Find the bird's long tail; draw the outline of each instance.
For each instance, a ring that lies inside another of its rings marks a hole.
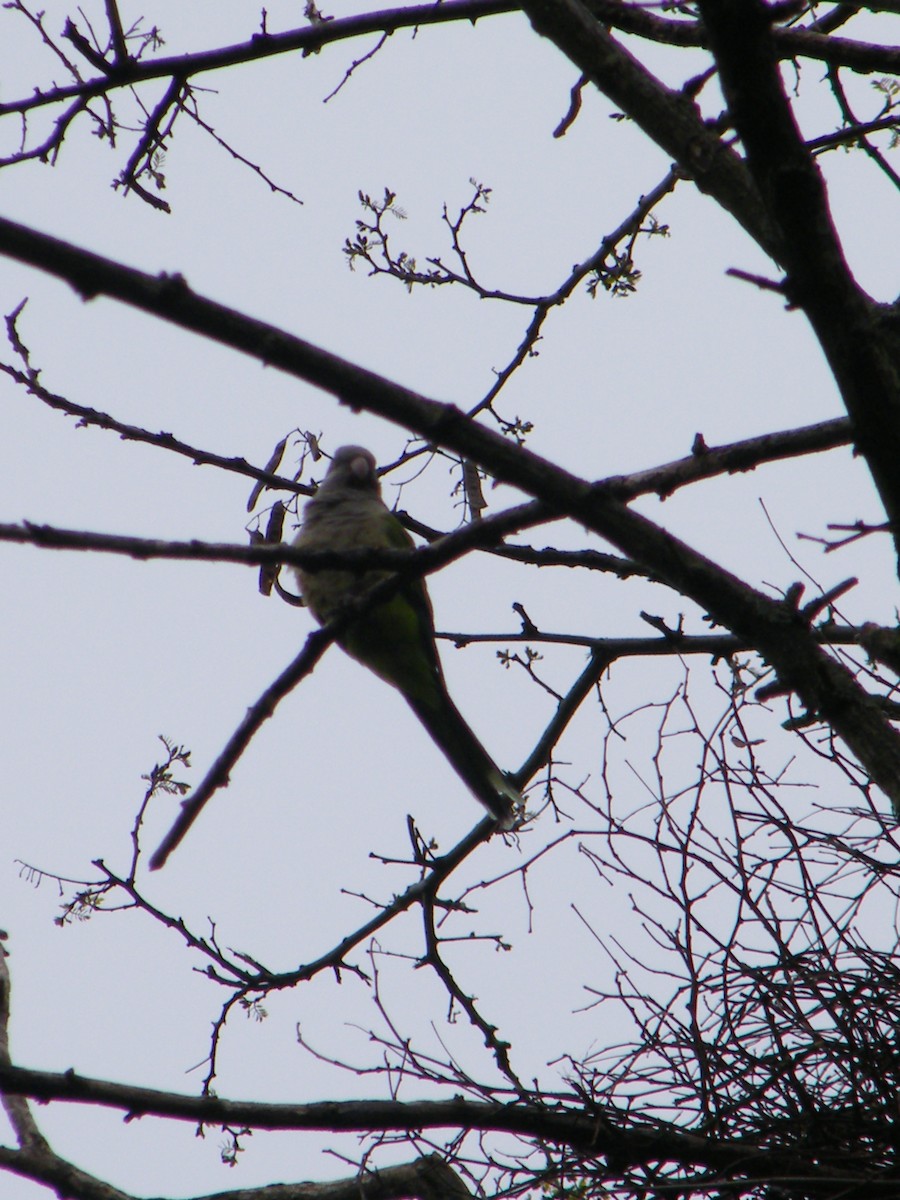
[[[437,708],[407,694],[406,699],[434,741],[472,793],[484,806],[504,830],[512,828],[524,809],[524,802],[520,793],[503,772],[499,769],[444,690]]]

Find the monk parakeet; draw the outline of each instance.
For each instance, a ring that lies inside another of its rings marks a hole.
[[[504,828],[510,828],[523,803],[519,793],[489,756],[449,697],[436,647],[432,609],[423,578],[407,579],[387,600],[363,612],[338,639],[342,649],[400,691],[468,788]],[[359,446],[345,446],[337,450],[322,484],[304,509],[302,527],[293,544],[303,550],[413,549],[413,539],[383,502],[373,454]],[[384,569],[356,572],[329,569],[314,571],[295,569],[303,596],[314,617],[323,624],[338,615],[347,601],[360,595],[391,573]]]

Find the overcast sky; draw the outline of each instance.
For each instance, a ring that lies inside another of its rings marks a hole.
[[[397,34],[327,103],[322,103],[372,38],[202,77],[201,114],[228,143],[304,204],[285,199],[182,116],[164,162],[169,216],[111,188],[134,144],[126,131],[113,151],[80,119],[54,167],[34,162],[3,171],[0,212],[145,271],[181,271],[196,291],[295,333],[436,399],[475,404],[520,343],[531,312],[446,288],[408,293],[395,281],[348,271],[341,248],[360,212],[357,192],[393,189],[407,218],[390,226],[398,250],[450,257],[443,205],[454,215],[472,196],[471,178],[492,187],[489,210],[464,225],[471,266],[485,284],[510,291],[551,292],[666,174],[669,162],[593,92],[566,137],[553,139],[577,72],[518,15]],[[59,887],[24,877],[19,861],[77,880],[93,880],[92,859],[127,870],[131,826],[163,734],[192,749],[195,785],[252,702],[296,653],[313,624],[307,613],[257,593],[255,570],[233,565],[153,562],[2,546],[4,700],[0,925],[8,930],[14,988],[13,1055],[23,1065],[193,1091],[223,994],[174,935],[136,914],[121,913],[58,929]],[[161,874],[141,877],[154,904],[207,933],[281,971],[318,956],[373,912],[360,895],[387,898],[411,877],[369,857],[407,853],[406,813],[446,849],[482,816],[398,696],[335,649],[277,712]],[[710,445],[842,415],[836,391],[803,317],[724,272],[769,268],[728,218],[684,182],[656,213],[672,234],[639,244],[640,289],[628,300],[578,295],[547,323],[539,351],[501,393],[499,412],[535,422],[530,448],[589,478],[642,469],[686,455],[698,430]],[[18,326],[48,389],[132,423],[264,466],[277,441],[296,428],[321,435],[326,449],[361,442],[387,462],[404,450],[404,432],[225,349],[104,299],[84,303],[65,285],[0,259],[0,303],[5,314],[29,297]],[[246,541],[248,480],[82,427],[0,378],[0,519],[163,538]],[[599,927],[639,930],[627,895],[601,882],[573,845],[529,876],[535,924],[515,880],[483,896],[483,932],[502,933],[514,949],[500,954],[489,941],[459,956],[460,975],[517,1050],[520,1075],[555,1081],[555,1059],[616,1040],[615,1017],[575,1011],[589,999],[579,986],[610,987],[613,969],[571,907],[589,909]],[[775,532],[823,587],[853,573],[866,579],[844,606],[848,619],[891,620],[896,598],[887,542],[826,558],[794,533],[881,514],[864,469],[842,449],[806,462],[716,481],[639,507],[753,583],[782,589],[798,576]],[[255,1135],[237,1173],[220,1165],[217,1134],[198,1144],[191,1129],[54,1106],[37,1114],[55,1148],[119,1187],[165,1196],[350,1172],[312,1135]],[[374,1018],[363,987],[349,975],[270,997],[262,1024],[235,1013],[221,1042],[220,1095],[290,1100],[385,1094],[383,1079],[341,1075],[299,1050],[296,1023],[321,1050],[368,1064],[377,1057],[363,1030]],[[704,631],[699,615],[662,589],[498,563],[481,554],[430,580],[439,630],[515,632],[518,601],[541,628],[603,636],[648,634],[640,608]],[[555,710],[551,696],[498,662],[493,644],[442,653],[453,694],[499,763],[516,769]],[[897,260],[884,251],[889,185],[838,153],[824,161],[848,257],[866,288],[893,300]],[[150,6],[121,2],[122,16],[160,26],[167,54],[243,41],[259,28],[252,6],[157,0]],[[1,98],[8,101],[65,76],[20,13],[0,9]],[[447,1000],[431,975],[379,959],[387,1001],[431,1048]],[[564,779],[598,801],[604,722],[589,703],[563,741]],[[420,482],[402,471],[402,506],[442,530],[460,523],[449,465],[436,464]],[[618,714],[673,693],[681,666],[617,666],[609,694]],[[473,879],[508,869],[566,828],[549,814],[518,845],[495,839],[463,873]],[[641,804],[647,742],[617,749],[627,808]],[[462,1021],[440,1031],[460,1060],[491,1077],[479,1036]],[[546,654],[543,678],[564,692],[586,662],[580,648]],[[606,547],[574,526],[554,525],[526,535],[536,545]],[[151,849],[171,821],[177,801],[160,799],[148,815],[144,844]],[[302,6],[271,0],[269,30],[292,27]],[[673,84],[688,72],[680,53],[659,54],[656,69]],[[384,938],[386,947],[417,948],[412,916]],[[804,98],[810,130],[833,129],[837,115]],[[46,1194],[0,1174],[0,1200]],[[44,21],[55,35],[72,9],[50,0]],[[492,513],[518,498],[504,486],[486,491]],[[799,747],[776,733],[773,760],[786,763]],[[0,131],[4,154],[17,145],[16,122]],[[859,101],[877,109],[869,81],[859,81]],[[374,7],[342,0],[338,17]],[[163,85],[140,92],[150,107]],[[102,25],[102,4],[83,6]]]

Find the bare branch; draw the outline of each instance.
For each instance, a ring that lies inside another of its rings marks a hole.
[[[125,63],[106,66],[104,77],[67,86],[59,86],[16,101],[0,103],[0,115],[28,112],[36,108],[77,98],[84,100],[123,86],[132,86],[147,80],[176,77],[186,80],[196,75],[299,50],[310,55],[326,45],[372,33],[392,33],[398,30],[462,20],[474,22],[484,17],[519,11],[517,0],[446,0],[441,5],[426,4],[385,10],[353,17],[314,24],[279,35],[256,35],[246,43],[214,50],[139,63],[130,56]]]
[[[648,567],[655,575],[690,598],[736,634],[752,639],[759,652],[775,667],[786,689],[797,691],[807,709],[826,718],[900,812],[900,737],[887,722],[876,701],[859,686],[850,672],[823,654],[794,612],[744,583],[650,521],[604,495],[603,489],[576,477],[473,422],[452,404],[436,402],[260,321],[255,320],[194,294],[181,277],[156,279],[5,220],[0,220],[0,251],[71,281],[85,295],[108,294],[277,366],[338,396],[344,402],[412,429],[427,439],[481,465],[499,480],[515,484],[527,493],[539,497],[549,510],[572,517]],[[486,521],[470,527],[483,532]]]
[[[756,0],[701,0],[700,8],[710,33],[730,111],[747,152],[747,163],[766,204],[784,237],[779,258],[788,270],[788,297],[805,311],[831,367],[855,429],[857,448],[867,459],[889,519],[896,524],[895,541],[900,553],[900,492],[895,465],[900,458],[900,406],[896,370],[898,339],[891,323],[883,319],[851,275],[828,206],[824,182],[799,131],[780,76],[766,12]]]

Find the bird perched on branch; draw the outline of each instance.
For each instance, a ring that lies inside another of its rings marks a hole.
[[[423,578],[406,578],[388,598],[364,608],[337,640],[347,653],[399,690],[468,788],[505,830],[511,827],[523,806],[521,795],[487,753],[449,697],[436,647],[432,609]],[[383,502],[373,454],[359,446],[345,446],[337,450],[322,484],[304,509],[302,527],[293,544],[300,550],[345,552],[385,549],[414,549],[413,539]],[[348,602],[362,596],[392,572],[381,568],[363,571],[331,569],[311,570],[295,568],[304,600],[321,625],[340,615]]]

